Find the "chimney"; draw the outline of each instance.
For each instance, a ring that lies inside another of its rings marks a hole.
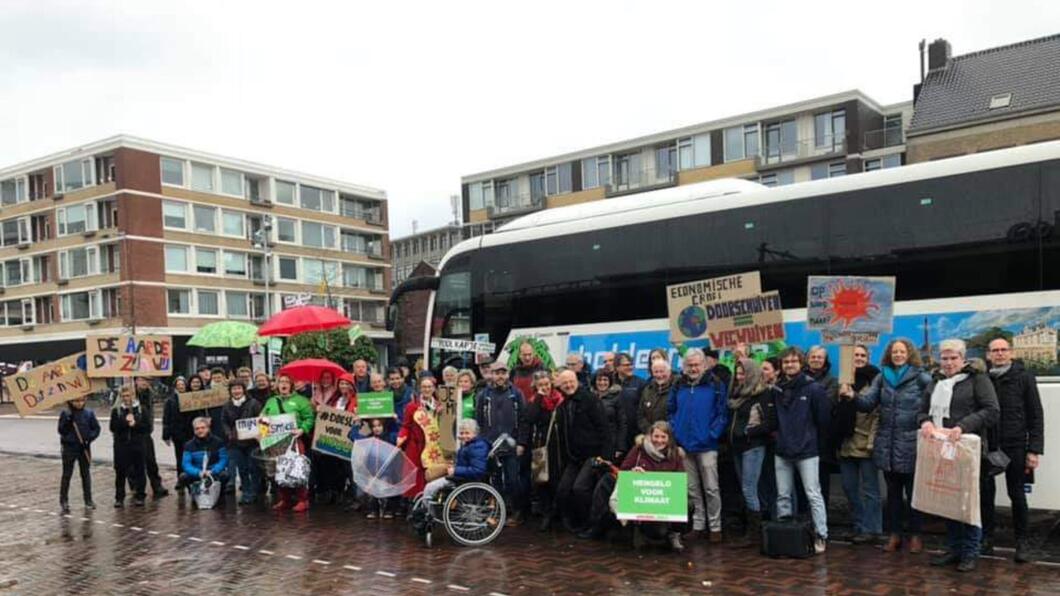
[[[945,68],[949,63],[951,56],[951,46],[949,42],[944,39],[940,38],[932,42],[928,47],[928,70],[929,72]]]

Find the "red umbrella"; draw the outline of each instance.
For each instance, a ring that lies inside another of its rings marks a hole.
[[[342,367],[335,363],[325,359],[304,359],[291,362],[281,368],[278,375],[288,375],[294,380],[308,382],[318,382],[320,375],[324,372],[331,372],[335,380],[346,372]]]
[[[322,331],[350,326],[352,322],[346,317],[332,309],[316,306],[302,306],[284,310],[270,318],[258,331],[258,336],[289,336],[307,332]]]

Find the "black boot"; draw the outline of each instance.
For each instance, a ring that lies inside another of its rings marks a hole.
[[[1034,555],[1031,547],[1027,540],[1022,538],[1017,540],[1014,557],[1014,561],[1018,563],[1029,563],[1035,561],[1037,557]]]

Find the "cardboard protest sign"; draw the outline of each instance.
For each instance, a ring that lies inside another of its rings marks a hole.
[[[438,404],[437,421],[439,432],[439,445],[445,458],[451,461],[455,455],[457,448],[456,426],[458,415],[458,404],[459,390],[453,386],[442,385],[437,387],[435,397]]]
[[[86,337],[86,368],[89,377],[124,377],[139,376],[160,377],[171,376],[173,368],[173,350],[171,337],[158,335],[108,335]]]
[[[981,438],[973,434],[962,434],[959,441],[954,442],[938,434],[926,439],[918,432],[916,467],[911,507],[919,511],[981,527],[980,498],[979,484],[981,457]]]
[[[824,330],[821,333],[821,343],[836,345],[850,345],[848,346],[862,345],[867,346],[879,344],[880,337],[880,333],[854,332],[849,333]]]
[[[667,286],[668,317],[670,324],[670,339],[674,342],[683,342],[703,338],[707,335],[708,320],[705,308],[708,304],[756,296],[761,293],[760,276],[758,271],[748,273],[731,275],[717,278]]]
[[[228,391],[226,386],[218,387],[200,391],[188,392],[178,394],[179,412],[199,411],[222,406],[228,401],[229,397]]]
[[[89,395],[94,391],[85,372],[78,365],[78,360],[84,358],[84,353],[80,353],[16,374],[5,377],[4,383],[10,397],[14,402],[20,416],[26,416],[55,406],[72,399]]]
[[[295,415],[290,413],[264,417],[265,422],[259,424],[259,430],[260,435],[259,442],[261,449],[267,449],[280,442],[297,428],[297,420]]]
[[[338,409],[320,405],[317,410],[312,446],[312,450],[349,461],[354,443],[347,438],[349,431],[356,426],[361,426],[357,415]]]
[[[785,336],[782,307],[779,292],[772,291],[754,296],[710,303],[704,307],[708,323],[708,335],[711,347],[715,349],[732,348],[742,343],[751,344],[764,343],[783,340]]]
[[[687,522],[687,474],[682,472],[643,472],[621,471],[618,476],[616,489],[618,498],[616,516],[620,520],[672,522]]]
[[[357,413],[360,418],[391,418],[395,415],[394,408],[394,398],[392,392],[366,392],[357,395]]]
[[[848,333],[891,333],[893,325],[893,310],[895,283],[895,277],[867,277],[809,276],[807,291],[807,328],[835,334]]]
[[[259,422],[257,418],[244,418],[235,421],[235,427],[238,440],[259,440],[261,437],[261,431],[259,427]]]

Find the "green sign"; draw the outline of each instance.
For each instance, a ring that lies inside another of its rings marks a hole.
[[[357,413],[360,418],[387,418],[395,416],[394,407],[394,400],[392,392],[368,392],[357,394]]]
[[[621,471],[617,479],[618,502],[616,517],[621,520],[672,522],[687,522],[687,474],[682,472],[643,472]]]

